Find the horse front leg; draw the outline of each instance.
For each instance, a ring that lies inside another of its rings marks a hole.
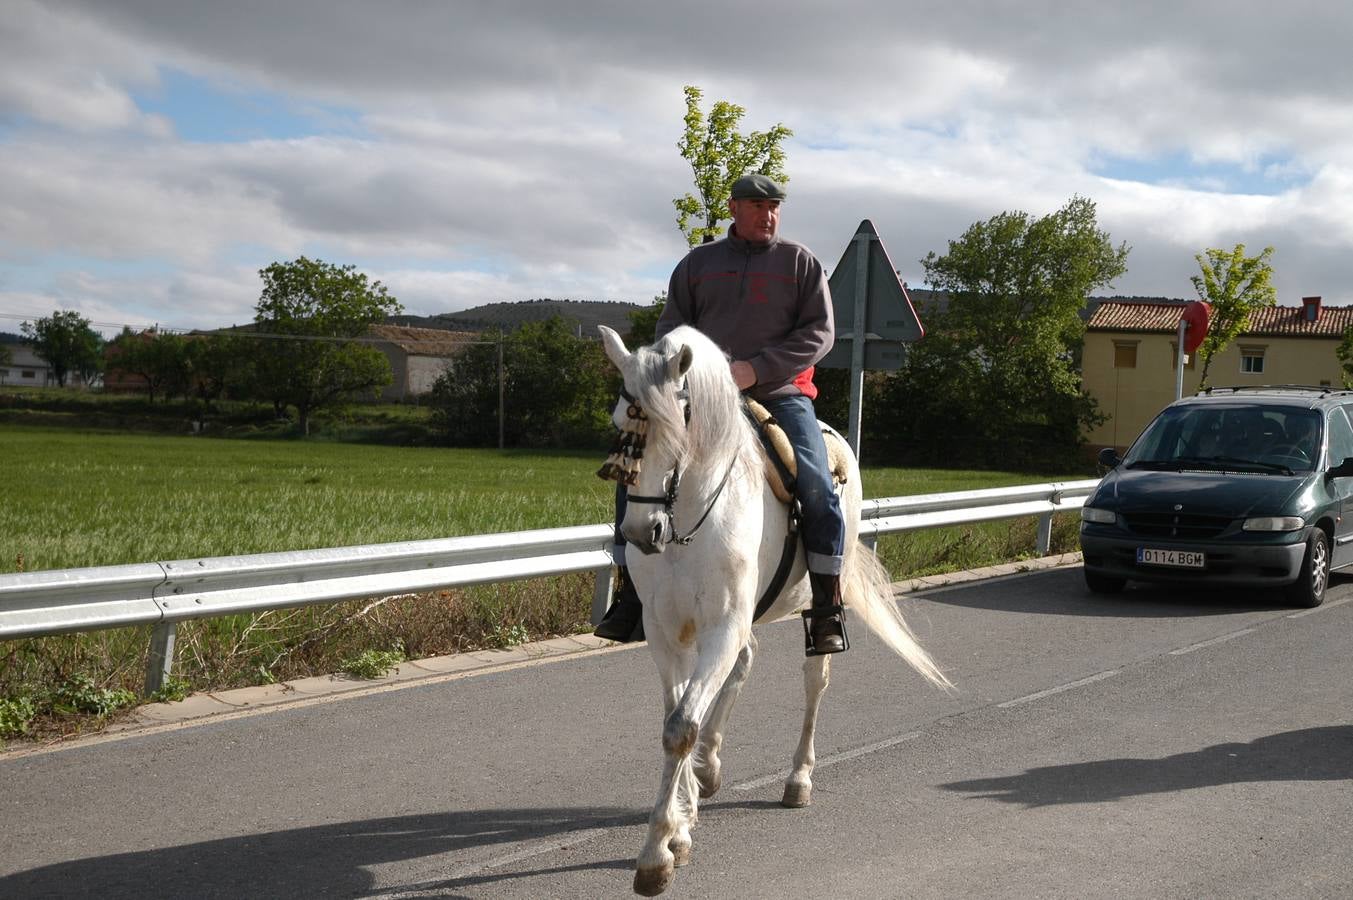
[[[738,658],[718,694],[702,726],[694,756],[694,774],[699,786],[699,796],[703,799],[712,797],[721,787],[721,763],[719,755],[726,726],[736,701],[748,677],[755,654],[756,638],[749,634],[747,643],[740,652]]]
[[[805,710],[799,743],[794,754],[791,772],[786,782],[781,804],[790,808],[801,808],[810,804],[812,789],[811,775],[815,762],[814,742],[816,723],[822,697],[830,679],[830,655],[807,657],[804,664]]]
[[[699,726],[738,657],[740,647],[746,643],[746,635],[729,623],[702,634],[694,670],[679,699],[666,718],[663,731],[664,767],[658,800],[651,816],[647,838],[637,860],[634,887],[635,892],[647,896],[658,895],[670,885],[678,861],[683,864],[689,859],[690,830],[698,814],[696,781],[691,758],[699,735]]]

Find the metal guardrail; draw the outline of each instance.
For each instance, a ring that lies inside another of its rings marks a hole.
[[[411,542],[0,575],[0,640],[148,624],[154,626],[145,692],[158,690],[171,670],[177,621],[286,608],[358,598],[392,596],[453,587],[590,571],[596,573],[592,617],[597,622],[611,600],[613,526],[602,524]],[[863,504],[860,539],[872,548],[880,535],[928,528],[1038,515],[1037,550],[1048,553],[1053,515],[1079,509],[1098,482],[1093,480],[869,500]]]

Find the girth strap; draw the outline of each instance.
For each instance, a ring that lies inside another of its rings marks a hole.
[[[797,552],[801,512],[798,502],[794,501],[790,506],[787,531],[780,561],[774,574],[764,593],[758,601],[754,611],[753,622],[759,621],[770,608],[785,586]]]

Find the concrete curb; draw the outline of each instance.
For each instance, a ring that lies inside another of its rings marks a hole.
[[[585,633],[525,644],[502,650],[476,651],[404,662],[385,676],[370,680],[341,675],[318,676],[277,684],[195,694],[181,701],[144,704],[127,717],[96,734],[68,739],[52,745],[12,745],[0,751],[0,758],[30,755],[221,720],[235,718],[293,706],[328,702],[348,696],[360,696],[544,663],[584,653],[617,652],[638,649],[643,644],[618,644]],[[923,593],[930,590],[1080,564],[1080,553],[1069,553],[896,582],[892,586],[899,595]]]

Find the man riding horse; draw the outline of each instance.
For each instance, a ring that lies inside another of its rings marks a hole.
[[[677,265],[671,277],[666,305],[656,327],[656,340],[682,324],[697,328],[728,353],[732,375],[739,389],[764,405],[785,431],[794,450],[797,467],[795,494],[802,513],[801,532],[812,591],[812,608],[804,614],[809,623],[808,655],[839,653],[847,648],[842,621],[840,578],[845,548],[845,524],[831,477],[827,451],[812,402],[818,392],[812,381],[815,364],[828,353],[834,343],[834,323],[827,279],[821,264],[806,247],[778,236],[779,209],[786,195],[782,186],[763,174],[741,176],[732,186],[729,208],[734,220],[727,237],[696,247]],[[626,490],[618,484],[615,558],[621,577],[616,599],[594,634],[621,642],[643,639],[641,603],[625,565],[626,543],[618,528],[625,515]]]

